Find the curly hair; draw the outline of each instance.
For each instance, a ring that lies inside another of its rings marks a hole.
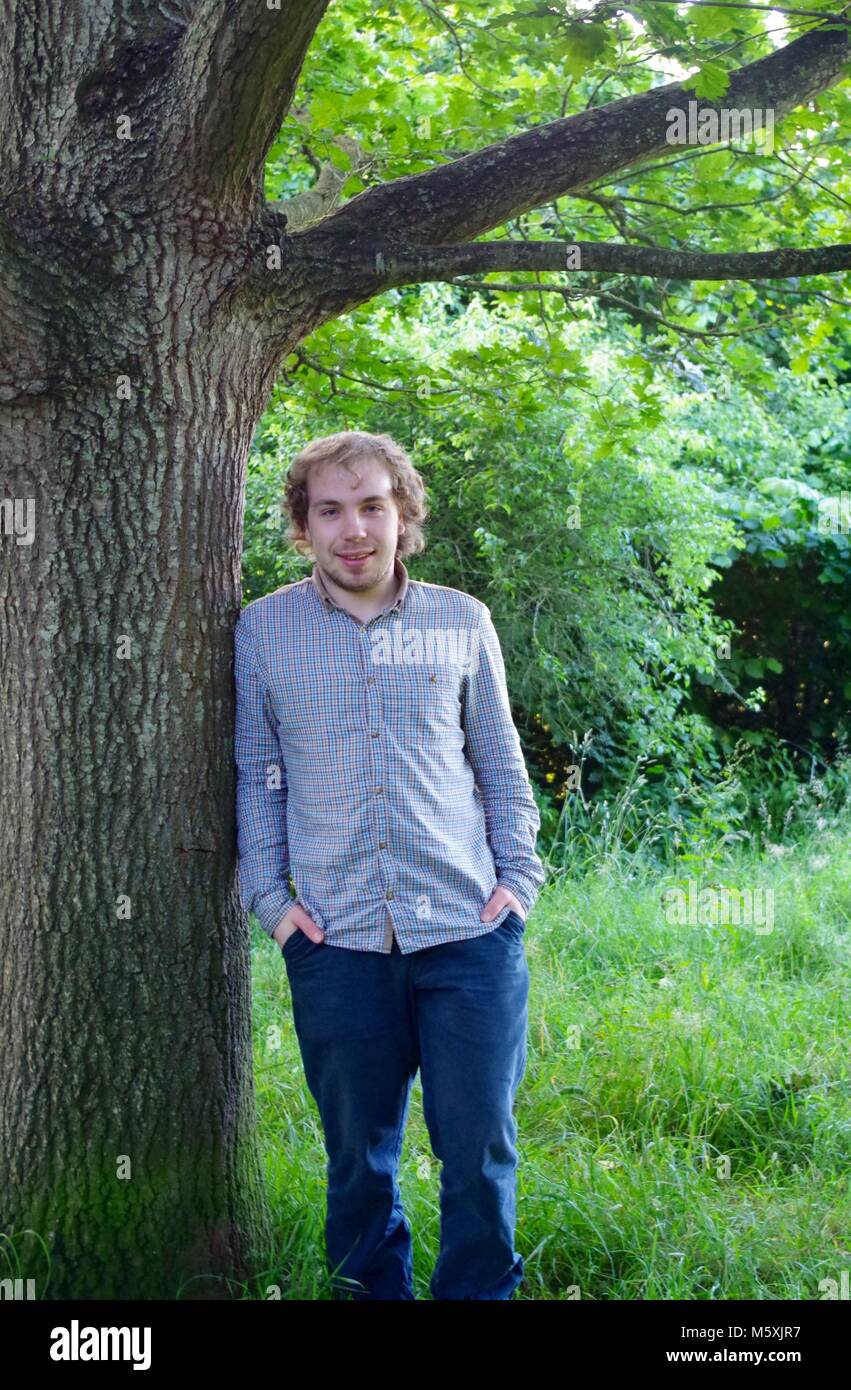
[[[347,430],[312,440],[293,458],[287,476],[281,507],[290,520],[286,538],[299,554],[306,557],[311,554],[311,545],[305,534],[309,504],[308,477],[312,468],[327,464],[339,465],[354,475],[356,460],[377,457],[385,464],[392,483],[392,495],[407,529],[398,538],[396,555],[415,554],[425,549],[424,523],[428,515],[424,482],[404,448],[386,433],[376,434],[355,430]]]

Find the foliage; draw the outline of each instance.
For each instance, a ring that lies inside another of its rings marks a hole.
[[[781,371],[773,391],[756,400],[747,392],[731,386],[725,399],[685,405],[681,419],[690,426],[682,461],[691,470],[703,459],[707,479],[718,489],[718,506],[735,525],[738,546],[712,558],[723,574],[712,593],[717,614],[735,625],[729,649],[720,651],[713,674],[698,673],[693,707],[712,718],[726,750],[740,737],[767,752],[778,735],[805,754],[832,758],[839,739],[851,729],[851,386],[825,391]]]
[[[390,291],[317,332],[288,359],[252,449],[246,512],[245,600],[303,575],[304,563],[284,546],[278,502],[288,459],[306,439],[346,427],[388,430],[406,444],[427,481],[432,514],[427,552],[410,563],[415,576],[467,589],[491,605],[503,644],[514,705],[548,839],[582,823],[581,791],[604,839],[638,846],[655,838],[737,832],[758,801],[761,767],[775,767],[783,785],[790,759],[831,761],[845,728],[850,677],[847,536],[818,528],[818,502],[841,493],[849,478],[851,350],[844,276],[688,284],[640,277],[503,273]],[[695,95],[722,98],[729,71],[807,30],[807,17],[711,6],[563,7],[489,3],[435,6],[409,3],[348,5],[329,11],[304,65],[297,100],[266,162],[266,195],[284,200],[312,185],[320,160],[352,171],[341,196],[454,159],[542,123],[672,81],[686,80]],[[669,153],[512,218],[489,237],[605,241],[723,250],[842,241],[851,184],[844,148],[845,83],[779,121],[772,147],[742,141]],[[355,139],[366,162],[356,168],[336,140]],[[623,807],[641,789],[643,828]]]
[[[721,5],[519,5],[513,0],[465,0],[465,4],[351,2],[326,14],[301,73],[297,100],[268,155],[265,190],[270,198],[287,198],[312,186],[321,160],[352,171],[341,193],[345,200],[376,184],[421,172],[549,122],[673,82],[684,82],[694,97],[722,99],[730,71],[771,53],[812,26],[804,11],[825,9],[817,0],[803,0],[793,16]],[[845,80],[775,122],[771,140],[744,139],[671,151],[588,183],[582,190],[517,214],[490,236],[532,240],[617,241],[675,249],[750,250],[826,244],[846,241],[851,169],[846,157],[848,84]],[[552,320],[594,316],[597,295],[613,296],[665,358],[687,343],[692,360],[769,390],[777,367],[838,381],[850,368],[847,303],[849,275],[790,277],[781,281],[685,282],[583,273],[577,280],[546,273],[538,283],[563,287],[568,298],[549,296]],[[536,278],[527,273],[480,276],[479,281],[530,287]],[[341,136],[356,140],[366,163],[358,168],[334,141]]]
[[[601,331],[575,324],[562,343],[542,343],[524,315],[494,323],[479,302],[453,312],[451,346],[445,347],[445,308],[453,308],[451,290],[431,292],[431,313],[412,324],[378,315],[384,351],[392,347],[396,391],[374,399],[339,390],[324,398],[311,370],[284,382],[257,438],[251,474],[259,509],[247,513],[247,595],[292,578],[298,567],[277,552],[282,539],[274,505],[283,479],[285,442],[293,451],[303,438],[351,425],[389,430],[408,445],[426,480],[431,514],[428,549],[410,563],[419,577],[471,591],[492,606],[501,636],[519,721],[534,723],[568,760],[576,729],[593,722],[599,733],[588,777],[592,786],[610,776],[614,784],[637,752],[688,757],[710,742],[698,719],[684,719],[681,708],[690,669],[711,670],[707,652],[718,636],[703,592],[711,582],[710,556],[734,540],[733,527],[718,516],[711,493],[696,474],[671,467],[681,448],[650,382],[638,396],[620,377],[621,359],[634,354],[628,333],[615,348]],[[357,375],[338,332],[311,339],[310,360],[333,353],[335,373]],[[556,363],[566,372],[559,402],[540,387]],[[365,361],[364,333],[359,322],[349,330],[361,364]]]

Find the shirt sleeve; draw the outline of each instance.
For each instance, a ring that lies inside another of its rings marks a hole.
[[[242,907],[256,915],[263,929],[270,935],[294,901],[289,886],[289,854],[286,823],[287,791],[286,771],[277,738],[277,725],[271,704],[267,685],[259,664],[249,629],[242,615],[236,625],[234,636],[236,702],[235,731],[235,759],[237,771],[237,796],[236,801],[240,896]]]
[[[465,754],[472,768],[483,799],[488,840],[495,862],[498,884],[511,889],[528,913],[547,874],[535,850],[540,818],[511,712],[500,644],[489,610],[482,604],[478,633],[469,672],[465,675],[462,720],[465,733]]]

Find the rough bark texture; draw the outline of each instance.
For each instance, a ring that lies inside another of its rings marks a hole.
[[[391,284],[393,245],[439,245],[483,231],[533,199],[545,202],[581,174],[619,167],[659,144],[652,129],[633,140],[629,102],[611,108],[604,159],[596,130],[581,162],[581,128],[539,127],[503,166],[504,145],[415,180],[401,180],[293,237],[260,193],[264,156],[282,120],[324,2],[283,3],[280,10],[209,0],[152,7],[138,0],[51,0],[38,6],[5,0],[0,73],[0,343],[0,499],[34,500],[34,543],[0,536],[0,809],[0,1227],[18,1259],[6,1272],[35,1280],[39,1297],[175,1297],[231,1297],[269,1255],[269,1225],[253,1134],[248,940],[235,889],[232,632],[239,609],[244,474],[249,444],[282,357],[318,324]],[[786,76],[796,92],[835,80],[836,54],[826,41],[812,42],[811,71]],[[508,176],[526,181],[508,199],[481,198],[480,178],[504,191]]]
[[[135,231],[117,216],[112,248],[130,266],[113,308],[89,281],[72,242],[30,223],[26,255],[60,259],[79,331],[57,330],[49,278],[30,275],[10,306],[28,326],[30,375],[23,352],[14,401],[6,404],[0,447],[6,495],[35,501],[35,541],[0,549],[3,815],[0,842],[4,874],[0,1033],[4,1091],[0,1119],[2,1229],[40,1231],[53,1255],[49,1292],[87,1297],[172,1295],[191,1276],[246,1273],[250,1265],[242,1233],[263,1231],[257,1167],[250,1148],[253,1122],[247,937],[234,886],[234,792],[232,748],[232,633],[240,602],[241,502],[248,445],[273,381],[274,347],[248,307],[230,308],[226,288],[241,268],[220,227],[188,218]],[[43,1290],[44,1264],[35,1246],[16,1243],[26,1273]],[[293,343],[311,325],[293,304]],[[129,1181],[117,1176],[124,1155],[131,1161]]]
[[[280,285],[277,319],[268,324],[248,285],[249,273],[281,239],[281,222],[252,199],[237,212],[193,190],[145,186],[145,151],[155,169],[157,154],[142,125],[126,142],[106,133],[128,98],[100,67],[76,83],[77,152],[38,164],[31,147],[49,106],[64,101],[63,46],[55,36],[53,86],[35,97],[35,48],[15,55],[19,94],[30,81],[24,110],[8,110],[5,137],[18,147],[19,168],[2,179],[0,310],[0,497],[35,501],[33,544],[4,535],[0,549],[2,954],[0,972],[0,1227],[43,1297],[224,1297],[240,1293],[233,1283],[264,1267],[271,1244],[254,1134],[248,939],[235,888],[232,632],[239,611],[243,489],[247,451],[281,356],[318,321],[292,273]],[[72,48],[79,40],[81,9],[68,7],[61,38]],[[94,111],[106,124],[84,152]]]

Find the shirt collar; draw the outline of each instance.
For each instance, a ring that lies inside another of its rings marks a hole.
[[[394,560],[394,574],[399,585],[399,591],[394,602],[386,608],[381,610],[382,614],[401,610],[407,594],[409,585],[409,576],[406,568],[397,553]],[[310,578],[317,593],[328,611],[342,607],[329,594],[326,587],[321,578],[317,565],[314,563]]]

